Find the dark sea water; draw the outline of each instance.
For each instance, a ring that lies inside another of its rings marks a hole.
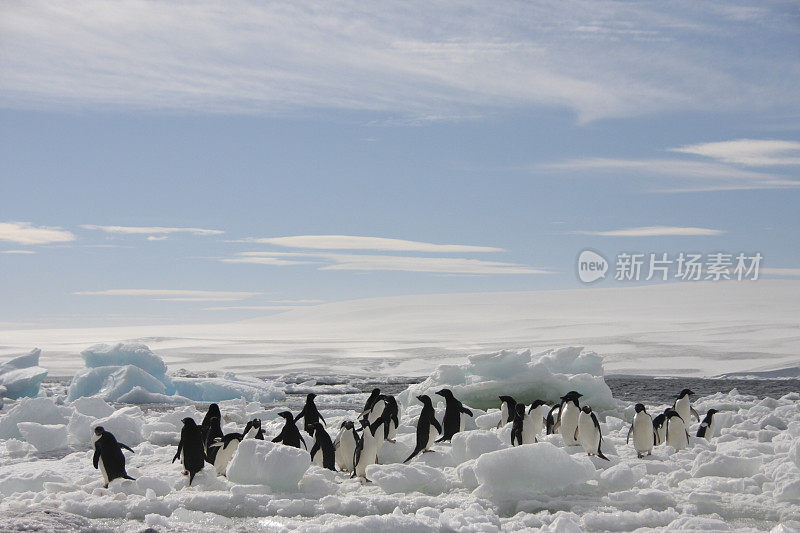
[[[698,396],[706,396],[719,392],[726,393],[736,388],[742,394],[758,396],[760,398],[769,397],[778,398],[790,392],[800,392],[800,380],[794,379],[727,379],[683,378],[659,378],[624,376],[609,376],[605,379],[615,398],[627,401],[639,401],[646,398],[648,402],[655,403],[659,402],[666,403],[671,402],[683,388],[689,388]]]

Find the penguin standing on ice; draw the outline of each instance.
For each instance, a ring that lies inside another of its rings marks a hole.
[[[647,413],[644,405],[638,402],[635,406],[635,413],[633,421],[626,438],[626,445],[630,442],[631,433],[633,436],[633,444],[639,458],[643,458],[645,453],[651,456],[653,447],[657,442],[657,436],[652,417]]]
[[[716,428],[714,424],[714,415],[719,411],[713,408],[708,410],[706,415],[703,420],[697,432],[697,437],[704,438],[709,441],[713,438],[715,434]]]
[[[385,432],[384,436],[386,441],[394,443],[399,425],[399,417],[400,413],[399,406],[395,398],[390,395],[384,395],[383,399],[385,403],[385,407],[382,414],[385,424],[384,428]]]
[[[109,483],[115,479],[120,478],[135,480],[127,474],[125,466],[125,458],[122,452],[122,448],[126,449],[133,453],[136,453],[128,446],[118,442],[112,433],[105,431],[102,426],[97,426],[94,430],[93,440],[94,444],[93,467],[101,471],[104,481],[104,488],[108,488]]]
[[[573,436],[575,440],[579,442],[589,456],[594,455],[605,460],[610,460],[601,452],[602,437],[600,425],[590,406],[584,406],[579,413],[578,423]]]
[[[677,411],[670,409],[665,413],[666,419],[666,444],[673,447],[677,452],[689,446],[689,435],[684,420]]]
[[[380,388],[374,388],[371,392],[365,403],[365,405],[359,418],[359,420],[364,417],[368,417],[369,424],[373,422],[381,414],[385,405],[381,399]],[[376,414],[372,412],[378,407],[379,410]],[[379,402],[381,406],[378,406]]]
[[[263,440],[263,432],[260,428],[260,420],[256,419],[247,422],[243,433],[230,433],[216,439],[209,445],[209,449],[214,451],[214,457],[213,464],[217,475],[226,475],[227,466],[242,440],[246,438],[256,438],[260,431],[262,435],[261,440]],[[258,428],[253,424],[258,423]]]
[[[277,442],[289,446],[300,448],[301,443],[302,441],[303,448],[308,449],[304,439],[303,438],[294,421],[293,415],[289,411],[284,411],[277,414],[285,419],[285,424],[278,436],[271,440],[273,442]]]
[[[312,433],[312,427],[320,420],[325,423],[324,419],[317,408],[314,401],[317,395],[313,393],[309,393],[306,398],[306,402],[300,413],[294,418],[294,422],[297,422],[300,418],[304,418],[304,431],[310,434]]]
[[[566,446],[579,444],[575,437],[575,433],[578,426],[579,417],[581,410],[579,403],[579,399],[583,395],[575,391],[571,391],[562,397],[559,412],[559,418],[555,425],[554,430],[559,430]]]
[[[451,390],[447,389],[441,389],[434,394],[444,397],[446,403],[444,416],[442,421],[443,435],[435,442],[450,441],[454,435],[464,429],[464,421],[462,415],[474,416],[472,411],[467,408],[458,400],[454,396]]]
[[[355,450],[359,440],[359,436],[356,432],[354,422],[350,421],[344,421],[341,425],[339,434],[334,442],[334,446],[336,453],[336,463],[341,471],[353,471],[353,461]]]
[[[316,422],[311,428],[312,432],[313,442],[310,452],[312,462],[330,470],[336,471],[335,460],[336,451],[330,437],[320,422]]]
[[[442,432],[442,428],[436,419],[435,412],[430,397],[426,395],[421,395],[416,397],[424,404],[417,423],[416,436],[416,445],[414,450],[408,458],[404,462],[405,464],[421,452],[426,453],[434,443],[437,436]]]
[[[666,441],[666,421],[667,423],[666,413],[672,409],[668,408],[663,411],[664,412],[656,416],[653,420],[653,425],[656,437],[656,445],[664,444]]]
[[[691,395],[695,394],[689,389],[683,389],[679,394],[674,403],[673,408],[681,417],[685,423],[690,423],[690,416],[694,416],[699,423],[700,419],[698,412],[691,406]]]
[[[361,419],[362,429],[362,436],[359,440],[355,448],[353,458],[353,473],[350,478],[357,477],[362,478],[367,482],[371,482],[366,476],[366,468],[371,465],[377,463],[377,457],[378,449],[376,440],[374,430],[382,430],[382,421],[376,421],[376,424],[370,425],[367,418]]]
[[[533,434],[536,439],[542,432],[546,424],[545,420],[547,407],[543,401],[536,399],[530,406],[528,410],[528,414],[531,420]]]
[[[207,446],[207,443],[213,442],[215,438],[222,436],[222,432],[220,427],[222,416],[218,404],[214,403],[210,404],[206,413],[201,423],[201,431],[204,444]],[[209,434],[215,425],[219,429],[219,433],[210,438],[209,439]],[[216,423],[211,422],[216,418]]]
[[[536,437],[534,431],[534,425],[530,415],[526,414],[524,403],[517,403],[515,411],[515,415],[512,421],[511,442],[512,446],[532,443],[536,442]]]
[[[264,432],[262,428],[262,424],[260,419],[254,418],[250,423],[250,430],[245,429],[244,438],[248,438],[251,437],[257,440],[265,440]]]
[[[197,425],[193,418],[187,417],[182,420],[183,426],[177,451],[172,461],[174,463],[179,457],[184,467],[184,475],[188,474],[190,476],[189,481],[190,486],[197,472],[203,469],[205,462],[205,455],[201,427]]]
[[[501,419],[498,424],[497,428],[501,428],[510,422],[512,422],[515,415],[517,402],[513,397],[505,395],[507,396],[498,396],[501,401]]]

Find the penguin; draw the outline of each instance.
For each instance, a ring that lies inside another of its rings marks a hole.
[[[382,415],[385,421],[385,434],[384,436],[386,441],[394,443],[399,425],[399,421],[400,411],[399,406],[395,398],[390,395],[385,395],[383,399],[384,399],[386,406],[383,411]]]
[[[370,425],[367,418],[361,418],[362,430],[362,436],[359,440],[354,451],[353,462],[354,467],[351,478],[357,477],[362,478],[367,482],[371,482],[366,476],[366,468],[370,465],[377,463],[377,452],[378,454],[377,442],[375,438],[375,432],[381,430],[382,420],[376,421],[375,424]]]
[[[684,420],[677,411],[671,409],[666,412],[666,444],[673,447],[677,452],[689,446],[689,435]]]
[[[525,412],[525,405],[519,402],[515,407],[515,413],[512,421],[511,440],[512,446],[526,444],[524,436],[529,436],[532,431],[530,424],[525,424],[530,420],[526,420],[527,416]]]
[[[316,406],[314,400],[317,394],[309,393],[306,398],[306,402],[300,413],[294,418],[294,422],[297,422],[300,418],[304,418],[304,430],[309,434],[313,433],[311,429],[317,421],[322,420],[323,424],[325,421]]]
[[[94,429],[93,442],[94,446],[93,465],[95,469],[99,469],[103,476],[104,482],[104,488],[108,488],[109,483],[115,479],[119,478],[135,480],[127,474],[125,466],[125,458],[122,452],[122,448],[126,449],[133,453],[136,453],[128,446],[118,442],[112,433],[105,431],[102,426],[98,426]]]
[[[383,395],[380,395],[377,400],[374,404],[371,409],[367,414],[367,417],[369,424],[372,424],[379,419],[380,419],[387,405]]]
[[[575,391],[570,391],[561,398],[562,402],[559,411],[559,418],[554,427],[554,431],[558,430],[567,446],[579,444],[575,437],[575,433],[578,426],[578,422],[581,411],[579,403],[579,399],[583,395]]]
[[[417,423],[416,436],[416,445],[414,450],[408,458],[402,462],[406,463],[412,459],[421,452],[426,453],[435,441],[437,435],[442,432],[442,428],[436,419],[435,412],[430,397],[426,395],[421,395],[416,397],[424,404]],[[434,427],[437,432],[439,433],[434,432]]]
[[[369,415],[373,408],[380,398],[380,388],[374,388],[369,396],[366,401],[363,409],[359,417],[359,420],[364,417]]]
[[[708,410],[706,415],[703,420],[697,432],[697,437],[706,438],[709,442],[715,435],[714,415],[720,411],[712,408]]]
[[[691,400],[690,396],[695,394],[689,389],[683,389],[677,397],[673,405],[673,409],[679,414],[685,423],[690,423],[690,416],[693,415],[699,423],[700,420],[699,415],[695,409],[691,405]]]
[[[217,420],[216,426],[219,427],[221,422],[222,416],[218,404],[213,403],[210,404],[206,413],[201,423],[201,428],[203,443],[207,447],[208,443],[213,442],[216,437],[222,436],[222,432],[220,427],[219,433],[211,438],[209,438],[209,433],[212,428],[212,418]]]
[[[600,425],[590,406],[584,406],[580,411],[578,418],[578,423],[574,433],[573,438],[580,443],[589,456],[594,455],[605,460],[610,460],[601,452],[602,437]]]
[[[545,412],[547,408],[546,404],[541,400],[536,399],[530,406],[528,410],[528,414],[531,418],[533,434],[537,441],[539,436],[544,428],[546,423],[545,416],[546,418]]]
[[[197,425],[193,418],[187,417],[182,420],[183,426],[176,454],[173,458],[172,462],[180,458],[184,468],[184,475],[188,474],[190,476],[189,481],[190,486],[197,472],[203,469],[205,462],[205,457],[201,427]]]
[[[555,405],[551,408],[547,414],[545,419],[546,433],[548,435],[554,434],[556,431],[556,420],[554,416],[554,412],[558,411],[559,418],[560,416],[561,403]]]
[[[626,438],[626,445],[630,442],[631,433],[633,436],[633,443],[639,459],[643,458],[645,453],[648,455],[652,455],[652,450],[657,441],[656,431],[652,417],[647,413],[644,405],[638,402],[635,406],[635,413],[633,421]]]
[[[336,471],[335,458],[336,451],[330,437],[320,422],[317,422],[311,427],[312,431],[313,443],[310,452],[311,460],[317,464],[327,469]]]
[[[341,424],[339,433],[334,442],[334,447],[336,451],[336,462],[340,471],[349,471],[353,470],[353,460],[356,447],[359,437],[355,429],[354,421],[345,421]]]
[[[214,450],[214,459],[213,464],[217,475],[226,476],[227,466],[237,449],[241,441],[247,438],[256,438],[260,432],[262,436],[260,440],[263,440],[263,432],[260,427],[260,419],[255,419],[246,423],[245,430],[241,433],[230,433],[216,439],[210,444],[209,449]]]
[[[496,428],[500,428],[512,421],[515,414],[516,401],[513,397],[509,396],[498,396],[501,401],[501,419]]]
[[[289,411],[284,411],[277,414],[285,419],[285,424],[278,436],[271,440],[274,442],[279,442],[285,445],[291,446],[299,448],[302,441],[303,448],[308,449],[304,439],[303,438],[294,421],[293,415]]]
[[[214,415],[208,418],[208,413],[201,426],[201,431],[203,435],[204,450],[206,455],[206,459],[210,464],[214,464],[214,460],[216,456],[218,449],[217,447],[212,447],[211,444],[215,442],[215,440],[223,436],[223,433],[221,427],[220,416]],[[212,410],[212,407],[216,407],[216,412],[219,413],[219,409],[216,404],[212,404],[209,408],[209,414]]]
[[[471,417],[473,415],[472,411],[467,408],[458,400],[454,396],[451,390],[447,389],[441,389],[434,394],[444,397],[446,403],[444,416],[442,421],[443,435],[435,442],[450,441],[454,435],[464,429],[464,423],[462,415],[465,414]]]
[[[664,412],[656,416],[653,420],[653,425],[656,437],[656,446],[665,443],[666,439],[666,413],[672,409],[668,408],[663,411]]]

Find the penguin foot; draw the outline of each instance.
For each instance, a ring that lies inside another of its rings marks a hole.
[[[433,453],[436,451],[434,450],[423,450],[423,453]]]
[[[394,439],[386,439],[386,441],[392,443],[396,443],[396,440]]]
[[[185,469],[182,473],[182,475],[187,475],[190,473],[186,470]]]
[[[104,484],[104,488],[107,489],[108,489],[108,484],[106,484],[108,483]]]
[[[639,453],[637,455],[639,459],[643,458],[643,454]]]

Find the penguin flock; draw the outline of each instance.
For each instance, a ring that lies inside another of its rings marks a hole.
[[[395,442],[401,411],[396,399],[376,388],[371,391],[357,421],[347,420],[341,423],[334,441],[326,430],[325,420],[315,404],[316,394],[308,393],[303,409],[295,416],[289,410],[277,413],[285,420],[282,429],[272,442],[308,450],[313,463],[333,471],[351,472],[353,477],[369,482],[366,476],[367,467],[378,462],[378,455],[385,441]],[[580,406],[581,393],[571,391],[561,397],[560,402],[548,410],[544,401],[537,400],[527,406],[510,396],[498,396],[501,403],[501,418],[498,428],[511,423],[511,446],[536,443],[543,431],[547,435],[559,433],[567,446],[580,445],[588,455],[608,460],[602,451],[603,437],[598,419],[589,405]],[[171,462],[179,460],[191,487],[194,477],[209,463],[218,475],[225,476],[228,465],[242,440],[251,439],[266,440],[260,420],[256,418],[247,422],[243,431],[224,434],[221,425],[222,414],[217,404],[212,402],[200,426],[190,417],[184,418],[177,450]],[[714,415],[719,411],[710,408],[701,423],[698,412],[691,406],[692,390],[684,389],[679,394],[673,404],[653,419],[643,403],[636,403],[634,417],[626,438],[626,445],[632,443],[639,459],[650,454],[656,445],[666,444],[680,451],[689,445],[688,421],[692,415],[700,422],[696,437],[711,439],[715,434]],[[451,440],[454,435],[464,430],[465,416],[473,417],[473,413],[454,396],[451,390],[445,388],[434,393],[445,399],[444,418],[439,422],[430,396],[423,394],[416,397],[423,405],[417,420],[415,450],[402,462],[407,463],[420,454],[432,452],[433,444]],[[94,429],[93,467],[101,471],[105,487],[116,478],[135,479],[126,474],[124,449],[134,453],[130,447],[117,441],[113,434],[99,426]],[[302,417],[304,431],[310,438],[310,446],[296,425]]]

